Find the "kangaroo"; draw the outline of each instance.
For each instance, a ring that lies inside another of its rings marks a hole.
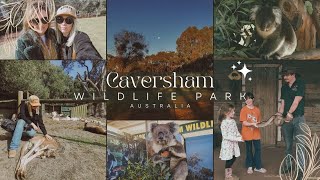
[[[37,157],[45,158],[46,157],[54,157],[54,159],[56,155],[56,151],[60,148],[60,144],[55,140],[54,139],[50,140],[48,140],[43,136],[35,136],[22,146],[20,153],[19,161],[18,162],[15,171],[15,175],[16,179],[25,179],[26,177],[26,165],[33,159]]]
[[[106,130],[103,128],[99,126],[94,125],[90,126],[89,127],[88,122],[85,122],[84,129],[86,131],[92,132],[93,133],[106,135]]]

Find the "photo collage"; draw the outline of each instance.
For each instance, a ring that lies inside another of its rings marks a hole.
[[[316,180],[320,180],[320,81],[319,77],[320,63],[320,3],[316,0],[131,0],[1,0],[0,6],[0,180],[151,180]]]

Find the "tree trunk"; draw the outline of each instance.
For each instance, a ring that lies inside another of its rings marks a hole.
[[[90,94],[93,92],[89,91],[89,87],[93,88],[98,96],[103,97],[103,95],[106,89],[106,83],[105,79],[107,71],[106,68],[106,62],[102,68],[102,72],[98,81],[96,82],[92,82],[94,81],[90,79],[88,74],[86,70],[84,73],[84,77],[83,80],[79,72],[77,77],[80,82],[84,82],[81,84],[88,94]],[[104,102],[99,102],[101,103],[94,103],[92,104],[93,112],[93,116],[98,117],[106,117],[106,106]]]
[[[296,32],[297,40],[297,46],[296,51],[308,50],[309,49],[316,48],[316,31],[314,23],[312,18],[305,9],[304,6],[304,1],[302,0],[280,0],[279,2],[279,6],[281,9],[283,13],[289,20],[293,26],[297,25],[298,23],[298,29],[294,32]],[[299,25],[299,19],[303,20],[301,25]]]

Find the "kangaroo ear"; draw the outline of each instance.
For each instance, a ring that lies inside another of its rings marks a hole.
[[[151,129],[150,129],[152,133],[154,130],[158,125],[157,123],[152,123],[151,125]]]
[[[255,20],[256,18],[257,11],[258,11],[261,6],[257,5],[255,5],[251,10],[251,14],[250,18],[251,20]]]

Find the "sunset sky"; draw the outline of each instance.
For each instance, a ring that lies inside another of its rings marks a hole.
[[[115,55],[114,41],[113,39],[114,35],[122,30],[134,31],[144,35],[149,46],[149,55],[154,54],[160,51],[176,51],[176,40],[187,27],[192,26],[198,27],[199,29],[205,26],[212,26],[213,22],[213,0],[107,0],[107,53],[110,54]]]

